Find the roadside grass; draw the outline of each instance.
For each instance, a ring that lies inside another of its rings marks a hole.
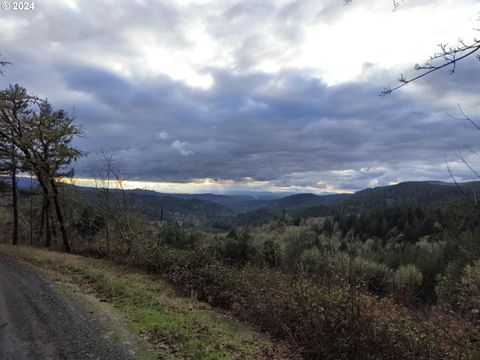
[[[136,353],[136,359],[286,359],[299,358],[288,352],[286,347],[271,340],[264,334],[246,325],[224,313],[214,311],[208,304],[178,295],[172,287],[159,277],[106,260],[102,260],[44,250],[37,248],[0,244],[0,254],[30,263],[43,269],[48,276],[61,279],[64,284],[61,289],[68,292],[68,289],[93,295],[111,308],[112,312],[123,321],[132,332],[149,344],[145,350]]]

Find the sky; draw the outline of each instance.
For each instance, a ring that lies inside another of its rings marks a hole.
[[[74,143],[88,154],[74,165],[79,184],[92,184],[92,177],[102,178],[102,153],[113,156],[115,169],[128,186],[168,192],[204,192],[231,193],[243,191],[306,192],[322,193],[347,192],[412,180],[451,180],[446,163],[457,180],[468,181],[476,177],[461,161],[462,155],[473,168],[480,169],[480,132],[459,117],[458,105],[473,119],[480,119],[480,63],[474,56],[457,65],[454,75],[445,70],[407,86],[386,97],[378,96],[384,86],[395,86],[399,75],[415,76],[414,65],[423,62],[438,51],[440,43],[456,44],[459,38],[469,43],[479,34],[480,2],[471,0],[404,0],[395,11],[391,0],[353,0],[348,6],[341,0],[242,0],[113,1],[37,0],[32,11],[0,10],[0,59],[12,62],[0,79],[0,87],[18,83],[34,94],[47,98],[57,108],[62,108],[74,114],[85,134]]]

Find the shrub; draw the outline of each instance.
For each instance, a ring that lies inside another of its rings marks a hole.
[[[472,320],[478,321],[480,318],[480,261],[476,261],[474,264],[467,264],[464,269],[459,283],[457,283],[457,304],[460,310]]]
[[[330,270],[328,262],[324,254],[316,247],[314,247],[309,249],[305,249],[300,256],[298,262],[298,266],[301,272],[308,275],[318,276],[327,274]]]
[[[269,239],[269,240],[264,241],[263,246],[263,259],[265,264],[270,267],[277,267],[280,265],[281,261],[281,257],[279,245],[274,241]]]
[[[223,259],[226,264],[231,265],[241,266],[245,265],[251,256],[254,249],[250,245],[250,236],[245,233],[238,235],[232,230],[225,238],[223,245],[220,249],[222,259]]]
[[[377,295],[385,295],[390,291],[391,287],[391,280],[392,272],[386,265],[374,262],[370,260],[364,259],[357,257],[353,263],[355,273],[357,278],[366,285],[368,290],[373,293]]]
[[[414,304],[416,303],[419,290],[422,284],[423,277],[422,274],[415,265],[410,264],[400,266],[395,272],[394,277],[394,281],[393,286],[394,296],[397,301],[404,304]]]

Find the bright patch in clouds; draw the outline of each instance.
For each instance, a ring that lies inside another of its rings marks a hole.
[[[169,139],[170,136],[169,135],[166,131],[162,131],[157,134],[157,139],[160,140],[165,140]]]
[[[200,41],[200,38],[194,40],[193,45],[193,49],[185,49],[180,51],[166,47],[162,47],[162,44],[157,42],[151,34],[142,34],[136,35],[132,41],[138,41],[138,37],[140,37],[138,48],[145,66],[144,70],[150,75],[164,74],[175,80],[179,80],[183,81],[190,86],[204,88],[209,88],[213,82],[211,75],[207,73],[202,73],[196,64],[191,61],[196,58],[195,48],[202,45],[196,43],[196,40]]]
[[[179,152],[181,155],[186,156],[192,155],[194,152],[190,150],[187,150],[187,145],[186,143],[179,140],[174,140],[176,141],[172,142],[171,147]]]
[[[105,188],[131,190],[136,189],[157,191],[163,193],[191,194],[208,193],[227,194],[231,193],[254,192],[258,192],[263,191],[284,193],[301,192],[308,192],[321,194],[328,193],[348,193],[352,190],[338,189],[329,186],[325,188],[319,187],[278,186],[268,182],[253,181],[250,179],[245,179],[238,181],[211,179],[199,179],[188,182],[165,182],[143,181],[128,180],[120,181],[110,181],[88,178],[75,178],[73,179],[59,179],[63,182],[79,186],[99,188]]]
[[[309,67],[319,72],[328,84],[334,84],[350,80],[360,76],[366,63],[388,68],[407,65],[413,68],[413,64],[426,60],[434,53],[439,51],[438,44],[445,43],[455,44],[458,40],[459,34],[466,34],[465,41],[471,41],[474,34],[471,30],[477,26],[479,6],[460,6],[455,2],[432,2],[423,6],[405,3],[395,11],[388,11],[392,4],[387,1],[359,1],[352,2],[352,8],[346,8],[336,21],[329,23],[319,22],[305,28],[305,37],[299,47],[298,57],[292,59],[291,65],[298,67]]]
[[[339,6],[340,0],[327,2],[304,1],[304,5],[292,6],[296,3],[266,1],[262,5],[249,2],[236,4],[230,1],[204,1],[194,2],[196,11],[185,11],[179,20],[184,46],[170,40],[166,41],[148,29],[127,32],[126,36],[139,54],[140,69],[127,69],[132,73],[142,72],[149,75],[164,74],[176,80],[185,81],[188,85],[207,89],[212,86],[214,80],[208,69],[212,67],[229,68],[238,71],[250,71],[277,72],[285,68],[308,68],[329,84],[335,84],[354,79],[361,75],[365,64],[375,64],[384,68],[412,65],[425,59],[438,50],[439,43],[456,43],[460,34],[464,34],[467,42],[474,38],[472,29],[476,28],[480,6],[470,1],[457,2],[447,1],[433,1],[416,4],[412,1],[392,12],[392,3],[388,1],[355,1],[349,6]],[[254,12],[260,8],[261,17],[256,17]],[[182,6],[179,2],[176,9],[189,9]],[[294,13],[289,14],[289,5]],[[309,12],[317,15],[314,19]]]

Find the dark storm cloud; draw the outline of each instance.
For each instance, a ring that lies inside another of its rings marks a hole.
[[[189,23],[205,12],[205,8],[198,5],[183,7],[160,2],[154,7],[146,7],[139,1],[119,3],[110,9],[108,16],[92,3],[89,11],[57,6],[23,19],[1,46],[6,58],[14,62],[3,82],[20,82],[37,94],[48,97],[56,105],[75,112],[85,131],[85,136],[77,143],[90,154],[78,163],[79,175],[96,158],[101,147],[114,149],[122,175],[130,179],[176,181],[209,178],[241,181],[246,178],[268,182],[272,185],[322,189],[332,185],[338,189],[352,190],[409,179],[448,179],[443,157],[459,146],[469,145],[476,149],[480,135],[466,123],[452,120],[447,114],[455,111],[452,92],[461,100],[478,91],[478,68],[469,67],[452,76],[432,77],[429,82],[408,87],[387,97],[377,96],[382,87],[394,83],[397,73],[370,64],[358,80],[329,86],[310,69],[287,68],[267,73],[254,68],[258,59],[289,58],[296,49],[288,45],[303,38],[303,24],[335,21],[343,9],[329,3],[314,1],[277,3],[249,1],[233,2],[209,15],[205,26],[210,35],[225,42],[225,50],[233,60],[225,66],[207,63],[200,69],[212,77],[212,86],[208,88],[193,87],[168,75],[143,74],[133,34],[150,37],[155,45],[178,49],[187,48],[192,45],[184,33]],[[471,117],[480,115],[478,99],[466,99]],[[112,69],[116,60],[121,65],[134,60],[133,70]],[[470,175],[459,167],[454,167],[457,175],[465,179]],[[25,43],[18,47],[19,38]]]
[[[151,79],[140,84],[98,68],[71,67],[63,70],[65,82],[70,90],[88,93],[100,109],[109,108],[105,119],[81,117],[87,131],[87,137],[92,139],[91,148],[99,147],[100,142],[118,150],[123,164],[124,175],[130,178],[186,181],[191,179],[207,177],[239,180],[246,177],[282,185],[313,185],[325,178],[338,182],[346,189],[367,186],[370,180],[384,178],[395,182],[395,177],[388,176],[388,171],[403,171],[405,177],[436,174],[421,169],[439,165],[438,172],[446,176],[443,159],[445,153],[463,144],[475,145],[479,135],[463,124],[458,124],[447,116],[448,107],[429,107],[419,103],[413,94],[400,93],[384,98],[377,95],[382,83],[354,82],[328,88],[321,80],[310,77],[307,72],[287,71],[276,74],[252,73],[245,75],[236,75],[220,70],[213,71],[214,85],[210,90],[194,89],[164,77]],[[350,173],[330,173],[334,171],[347,169],[358,170]],[[163,132],[169,135],[164,139],[158,136]],[[82,115],[80,104],[77,112]]]

